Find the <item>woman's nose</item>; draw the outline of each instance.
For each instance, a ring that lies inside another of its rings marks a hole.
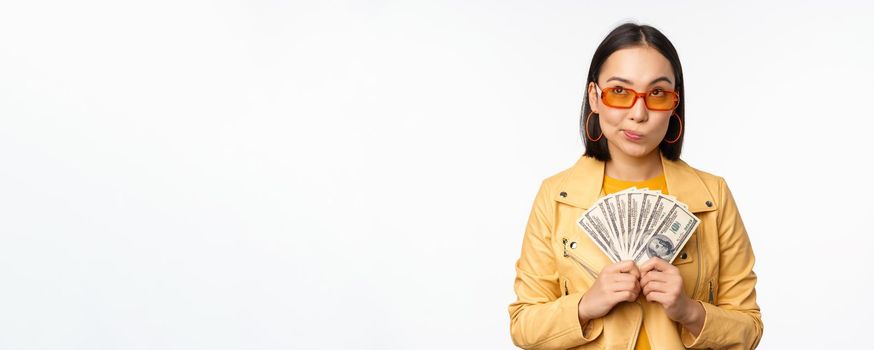
[[[637,122],[645,122],[648,118],[648,112],[647,108],[645,104],[644,98],[641,97],[636,100],[634,104],[630,109],[628,114],[629,118]]]

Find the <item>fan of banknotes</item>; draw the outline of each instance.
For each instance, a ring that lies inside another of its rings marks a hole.
[[[688,211],[688,206],[669,195],[657,191],[631,188],[602,197],[589,208],[578,220],[578,224],[613,262],[632,260],[639,266],[652,257],[658,257],[669,262],[673,261],[699,224],[699,219]]]

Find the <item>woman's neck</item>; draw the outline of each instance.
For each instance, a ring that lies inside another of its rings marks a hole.
[[[611,152],[611,160],[607,161],[605,171],[607,176],[620,180],[633,182],[646,180],[657,176],[663,172],[659,150],[657,149],[642,157],[635,157],[627,155],[621,152]]]

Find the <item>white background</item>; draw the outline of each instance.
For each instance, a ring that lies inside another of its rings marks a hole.
[[[611,29],[627,20],[655,26],[671,39],[681,55],[687,90],[685,160],[694,167],[725,177],[737,200],[757,256],[758,294],[766,330],[760,348],[855,348],[870,341],[871,295],[871,144],[874,43],[874,9],[870,2],[729,2],[490,1],[415,2],[411,1],[303,1],[143,1],[4,1],[0,7],[0,349],[369,349],[512,348],[507,307],[515,298],[512,285],[524,227],[540,180],[572,165],[583,151],[577,125],[585,78],[594,49]]]

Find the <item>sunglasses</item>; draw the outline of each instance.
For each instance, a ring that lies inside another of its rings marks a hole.
[[[631,89],[620,87],[609,87],[601,92],[597,84],[595,86],[602,101],[605,105],[616,108],[621,108],[625,109],[630,108],[634,105],[639,97],[643,97],[646,107],[651,110],[658,111],[667,111],[672,110],[679,104],[679,95],[676,91],[664,90],[660,88],[656,88],[646,92],[639,93]]]

